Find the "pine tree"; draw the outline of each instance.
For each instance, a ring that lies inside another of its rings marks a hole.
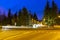
[[[35,22],[33,22],[37,24],[37,20],[38,20],[36,13],[34,13],[33,20],[34,18]]]
[[[56,23],[55,19],[56,19],[58,13],[58,8],[55,2],[54,2],[54,0],[52,1],[52,16],[51,17],[52,17],[52,20],[54,20],[52,21],[54,25]],[[53,17],[52,16],[53,16]]]
[[[55,4],[54,0],[52,2],[52,14],[53,18],[56,18],[57,16],[58,9],[56,3]],[[54,15],[54,16],[53,17],[53,15]]]
[[[11,25],[12,21],[11,20],[12,16],[11,13],[11,9],[9,9],[8,12],[8,24]]]
[[[17,22],[17,11],[14,15],[15,22]]]
[[[22,18],[23,16],[20,9],[18,13],[17,25],[20,26],[21,26],[23,21]]]
[[[36,13],[34,13],[34,18],[37,22],[38,19]]]
[[[53,21],[57,14],[56,15],[57,9],[56,11],[57,7],[55,5],[54,0],[52,3],[52,8],[49,7],[49,2],[47,0],[47,4],[45,9],[43,22],[49,26],[54,24],[52,23],[55,21]],[[53,17],[52,18],[52,16],[53,16]]]
[[[4,17],[2,22],[2,26],[3,24],[4,26],[7,25],[7,18],[5,14],[5,13],[4,11],[3,17]]]
[[[23,24],[24,25],[26,25],[24,26],[29,25],[29,15],[27,9],[24,7],[22,10],[23,18],[22,16]]]
[[[44,12],[44,18],[46,18],[47,19],[49,12],[50,9],[48,0],[47,1],[47,2]]]
[[[60,19],[60,16],[59,18],[60,14],[60,9],[59,12],[55,20],[56,24],[55,22],[56,25],[60,25],[60,21],[59,23]]]
[[[12,24],[16,26],[17,22],[17,11],[13,16],[12,20]]]
[[[45,8],[44,11],[43,23],[44,24],[48,23],[48,21],[50,9],[48,0],[47,1],[47,3]]]
[[[32,22],[34,21],[32,21],[33,17],[30,11],[29,14],[29,25],[32,26],[34,24]]]

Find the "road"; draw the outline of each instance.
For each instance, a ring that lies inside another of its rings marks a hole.
[[[0,30],[0,40],[60,40],[60,30]]]

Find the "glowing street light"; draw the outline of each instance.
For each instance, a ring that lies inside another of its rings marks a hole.
[[[57,17],[60,18],[60,16]]]

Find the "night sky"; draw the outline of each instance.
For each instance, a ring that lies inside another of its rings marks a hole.
[[[46,5],[47,0],[0,0],[0,9],[2,12],[5,11],[7,16],[7,12],[9,8],[13,11],[11,12],[15,12],[18,11],[18,10],[23,8],[24,7],[25,7],[30,11],[33,13],[36,12],[38,17],[38,19],[42,20],[41,19],[43,18],[44,10],[44,9]],[[54,0],[58,7],[59,10],[60,8],[60,3],[59,5],[60,1],[60,0]],[[51,8],[52,0],[48,0],[50,2],[50,6]],[[0,14],[1,14],[1,13],[0,12]]]

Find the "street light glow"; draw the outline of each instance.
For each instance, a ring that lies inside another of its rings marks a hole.
[[[57,17],[60,18],[60,16]]]

